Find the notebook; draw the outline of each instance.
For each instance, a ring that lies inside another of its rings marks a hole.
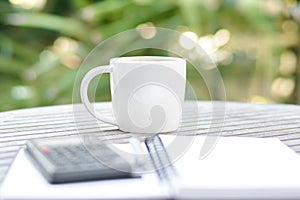
[[[27,157],[23,149],[19,152],[9,172],[2,185],[0,194],[2,199],[262,199],[300,199],[300,157],[294,152],[277,139],[273,138],[220,137],[214,149],[208,156],[203,159],[199,158],[201,148],[206,138],[202,136],[193,137],[192,141],[189,136],[162,135],[160,137],[167,152],[168,157],[163,156],[163,151],[158,151],[160,155],[159,159],[167,163],[169,159],[173,165],[167,165],[163,168],[157,167],[157,170],[151,173],[145,173],[141,178],[131,179],[110,180],[54,185],[49,184],[44,178],[35,168]],[[119,144],[121,148],[129,152],[134,150],[130,144]],[[188,141],[189,146],[185,146],[183,151],[176,152],[176,149],[182,149],[181,144],[187,144],[183,141]],[[150,160],[155,163],[157,158],[149,151]],[[147,146],[143,145],[144,150],[147,150]]]

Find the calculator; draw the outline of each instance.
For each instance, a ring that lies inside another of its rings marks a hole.
[[[96,180],[126,178],[137,178],[133,175],[130,163],[128,162],[122,157],[111,149],[104,142],[93,142],[93,144],[85,144],[79,136],[70,136],[64,137],[29,140],[26,144],[26,153],[30,155],[31,160],[48,181],[50,183],[65,183]]]

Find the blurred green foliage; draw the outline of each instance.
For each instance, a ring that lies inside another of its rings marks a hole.
[[[0,0],[0,89],[1,93],[0,104],[0,111],[29,107],[59,104],[72,103],[72,89],[77,70],[85,56],[100,42],[113,35],[123,31],[141,26],[155,26],[168,28],[183,32],[194,33],[203,44],[214,41],[218,37],[225,37],[229,40],[213,49],[209,49],[212,57],[216,62],[224,80],[228,100],[258,102],[300,103],[299,60],[299,36],[300,6],[297,0],[267,0],[263,1],[255,0],[101,0],[97,1],[87,0]],[[103,80],[98,89],[102,91],[97,100],[109,100],[109,93],[108,80]],[[188,67],[188,77],[190,83],[203,84],[195,74],[192,67]],[[201,99],[209,99],[209,95],[203,92],[204,85],[195,90]]]

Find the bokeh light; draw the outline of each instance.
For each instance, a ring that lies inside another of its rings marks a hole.
[[[154,37],[155,37],[155,36],[157,32],[157,31],[153,23],[151,22],[146,22],[148,23],[144,23],[137,26],[137,30],[141,36],[142,38],[146,39],[150,39]]]
[[[291,51],[286,51],[280,55],[280,61],[279,70],[280,74],[287,76],[294,74],[296,72],[297,64],[297,57],[295,53]]]
[[[8,1],[14,5],[22,7],[20,8],[29,9],[33,9],[37,10],[41,9],[45,6],[46,2],[46,0],[10,0]]]
[[[284,78],[280,77],[276,79],[273,82],[271,90],[271,94],[276,98],[288,98],[292,93],[295,87],[295,83],[293,79],[289,78]]]
[[[181,37],[179,39],[179,43],[182,47],[186,49],[190,49],[194,48],[197,44],[197,41],[198,37],[196,33],[189,31],[187,32],[182,33]]]

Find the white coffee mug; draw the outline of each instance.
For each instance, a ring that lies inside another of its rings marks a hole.
[[[80,94],[81,92],[81,99],[87,110],[99,120],[118,126],[120,130],[133,133],[153,133],[170,132],[176,130],[179,126],[182,113],[182,109],[185,93],[186,71],[186,61],[182,58],[154,56],[137,56],[133,57],[128,57],[112,58],[109,65],[96,67],[89,71],[82,80]],[[106,116],[101,113],[94,111],[87,94],[89,83],[94,77],[103,73],[110,73],[110,78],[112,101],[113,117]]]

